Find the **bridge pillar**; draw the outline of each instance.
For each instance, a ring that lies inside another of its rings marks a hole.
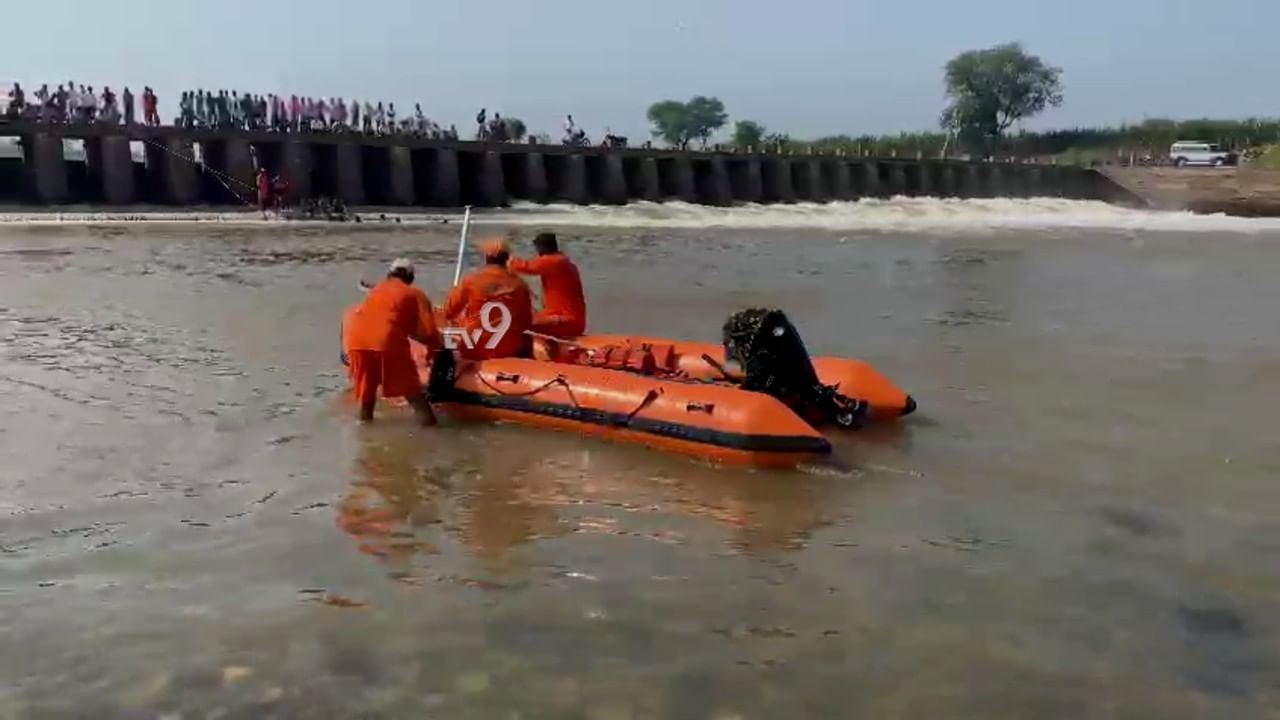
[[[135,176],[130,141],[127,136],[104,136],[101,141],[102,176],[104,197],[108,203],[122,205],[134,203],[136,199]]]

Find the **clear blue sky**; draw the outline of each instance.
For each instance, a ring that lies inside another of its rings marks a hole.
[[[531,129],[558,132],[567,111],[595,136],[606,126],[637,139],[646,135],[645,108],[655,100],[706,94],[721,97],[733,119],[749,118],[797,136],[935,128],[942,101],[941,68],[956,52],[1015,40],[1064,70],[1066,105],[1035,122],[1037,126],[1115,123],[1153,117],[1280,115],[1280,0],[911,0],[646,0],[638,3],[613,0],[166,0],[24,0],[5,4],[1,84],[15,78],[31,88],[43,81],[157,87],[168,119],[180,88],[202,87],[393,100],[402,114],[419,100],[430,117],[468,133],[479,106],[525,119]]]

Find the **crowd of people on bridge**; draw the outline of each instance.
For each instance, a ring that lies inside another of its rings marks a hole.
[[[158,109],[158,99],[151,87],[144,87],[141,97],[141,115],[138,114],[138,99],[127,86],[118,94],[106,85],[97,93],[95,88],[71,81],[51,89],[47,83],[30,94],[16,81],[8,93],[4,118],[53,123],[91,123],[159,126],[161,121]]]
[[[184,128],[203,128],[302,133],[358,133],[387,136],[392,135],[442,140],[460,140],[456,126],[445,127],[425,115],[420,104],[415,104],[412,112],[401,116],[394,103],[375,102],[292,95],[259,95],[223,90],[199,90],[182,92],[173,126]],[[20,83],[14,83],[8,94],[8,103],[0,119],[55,123],[89,123],[161,126],[158,97],[152,88],[145,86],[139,98],[126,86],[118,95],[108,86],[96,92],[94,87],[70,82],[51,88],[46,84],[30,94]],[[477,115],[476,140],[491,142],[551,141],[548,136],[530,137],[522,122],[482,108]],[[563,145],[583,146],[591,142],[569,114],[564,125]],[[605,146],[626,147],[626,138],[605,131]]]
[[[411,114],[400,116],[394,103],[349,101],[342,98],[316,98],[307,96],[259,95],[222,90],[216,91],[197,90],[184,92],[180,99],[177,126],[191,128],[199,127],[287,132],[349,132],[379,135],[410,135],[435,139],[457,139],[457,129],[451,126],[446,129],[425,115],[420,104],[416,104]]]

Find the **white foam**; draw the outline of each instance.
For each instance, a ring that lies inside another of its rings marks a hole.
[[[477,211],[472,221],[484,225],[694,229],[711,228],[808,229],[838,231],[906,231],[929,232],[1070,228],[1168,231],[1177,232],[1280,232],[1280,218],[1260,219],[1134,209],[1093,201],[1080,201],[1051,198],[1013,199],[946,199],[901,197],[847,202],[774,205],[747,204],[730,207],[711,207],[680,202],[658,203],[639,202],[621,206],[538,205],[520,202],[507,209]],[[250,226],[333,225],[322,221],[297,221],[265,220],[254,211],[211,212],[97,212],[69,212],[0,213],[0,224],[71,224],[188,223]],[[454,210],[431,213],[386,213],[387,220],[405,225],[439,225],[444,221],[457,222],[462,215]],[[378,213],[361,213],[364,227],[384,226]]]
[[[483,214],[477,222],[488,224],[679,228],[772,228],[847,231],[873,231],[894,230],[939,231],[963,229],[1039,229],[1064,228],[1178,231],[1219,231],[1242,232],[1280,231],[1280,218],[1259,219],[1126,208],[1095,201],[1081,201],[1052,198],[1012,199],[948,199],[900,197],[886,200],[872,199],[850,202],[767,205],[750,204],[731,207],[712,207],[679,202],[657,204],[642,202],[621,206],[517,205],[509,211]]]

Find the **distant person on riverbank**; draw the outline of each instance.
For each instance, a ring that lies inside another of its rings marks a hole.
[[[259,168],[256,177],[256,185],[258,206],[265,220],[268,212],[273,204],[272,182],[265,168]]]
[[[476,117],[477,129],[477,139],[484,139],[487,131],[487,112],[485,108],[481,108]]]
[[[343,347],[348,359],[349,377],[360,406],[359,417],[364,423],[372,420],[379,392],[385,398],[404,398],[413,408],[423,426],[435,425],[436,419],[424,393],[410,349],[409,339],[415,339],[433,351],[439,346],[440,335],[435,323],[432,305],[424,292],[414,287],[415,271],[412,262],[403,257],[392,262],[385,280],[369,290],[363,302],[343,318]]]
[[[532,325],[534,332],[561,338],[576,337],[585,334],[587,317],[585,296],[579,270],[569,257],[559,250],[556,235],[548,231],[537,235],[532,242],[539,256],[531,260],[512,258],[507,267],[515,273],[540,277],[543,290],[543,309],[534,315]]]
[[[364,104],[363,132],[370,135],[373,131],[373,120],[374,110],[372,105],[368,100]]]

